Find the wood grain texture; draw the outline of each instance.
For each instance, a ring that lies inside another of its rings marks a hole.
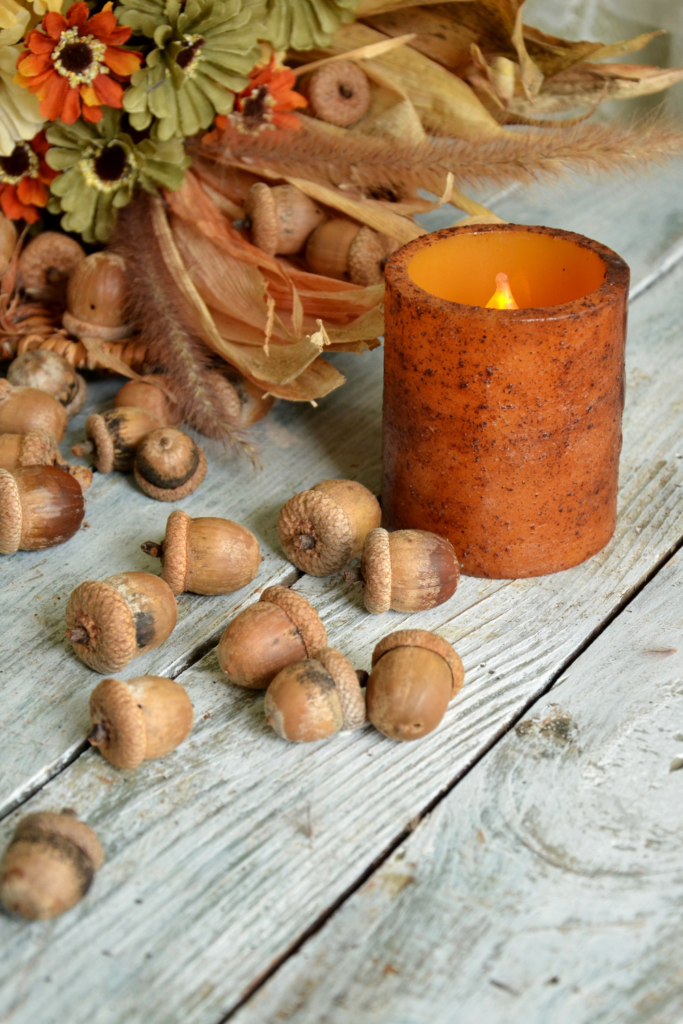
[[[415,619],[393,613],[373,619],[360,610],[360,596],[335,580],[301,580],[296,587],[313,597],[327,624],[331,639],[364,668],[377,639],[404,624],[436,629],[455,643],[467,666],[466,685],[439,730],[418,744],[397,745],[368,730],[302,748],[279,740],[263,722],[262,696],[230,690],[220,681],[213,652],[181,676],[194,703],[197,723],[189,741],[165,760],[145,764],[135,773],[119,773],[92,751],[78,759],[22,809],[72,807],[99,832],[108,859],[84,903],[59,921],[32,925],[0,919],[0,944],[11,951],[0,967],[0,1020],[62,1024],[63,1019],[93,1022],[215,1022],[357,880],[431,801],[453,782],[547,686],[592,633],[683,537],[682,461],[678,459],[682,415],[683,367],[679,361],[682,268],[654,285],[633,306],[628,357],[629,376],[619,526],[610,547],[589,563],[557,576],[517,582],[464,580],[452,602]],[[282,451],[278,457],[290,492],[320,479],[323,464],[342,477],[365,472],[370,487],[377,482],[379,438],[378,377],[371,381],[368,367],[380,367],[376,353],[366,358],[344,357],[340,364],[353,375],[352,386],[331,397],[321,418],[309,410],[286,411],[293,421],[274,420],[293,434],[299,421],[325,463],[305,464],[303,447],[285,469]],[[5,843],[19,815],[15,812],[0,827],[0,847]],[[628,258],[637,238],[620,250]]]
[[[678,554],[567,672],[565,676],[421,824],[371,878],[233,1019],[234,1024],[260,1024],[285,1020],[294,1024],[508,1024],[513,1021],[528,1024],[677,1024],[683,1011],[683,982],[678,941],[683,884],[681,857],[683,771],[670,769],[683,749],[683,555]]]

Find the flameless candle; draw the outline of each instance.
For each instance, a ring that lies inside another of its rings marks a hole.
[[[467,575],[510,579],[543,574],[574,566],[601,550],[614,533],[624,387],[624,354],[629,268],[619,256],[599,243],[575,234],[548,228],[511,225],[472,225],[420,237],[391,256],[386,269],[386,302],[382,504],[384,525],[390,529],[416,528],[433,531],[451,540]]]

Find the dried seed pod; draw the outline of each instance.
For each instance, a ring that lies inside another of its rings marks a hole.
[[[271,187],[261,181],[251,186],[245,202],[245,215],[251,228],[253,243],[269,255],[298,253],[302,250],[310,233],[327,218],[322,208],[295,186],[287,184]]]
[[[190,436],[174,427],[162,427],[147,434],[140,443],[136,452],[134,466],[135,479],[146,495],[161,501],[173,501],[181,499],[194,492],[204,479],[207,469],[207,462],[202,450]]]
[[[375,648],[372,659],[372,671],[368,679],[366,694],[368,716],[373,725],[385,735],[397,740],[406,741],[418,739],[435,729],[442,720],[449,702],[461,689],[464,679],[464,671],[461,660],[450,644],[443,637],[425,630],[399,630],[384,638]]]
[[[349,280],[358,285],[366,286],[382,283],[384,274],[384,267],[387,256],[385,239],[368,227],[347,219],[335,218],[320,225],[309,237],[306,248],[306,260],[310,269],[315,273],[341,280]]]
[[[173,750],[183,742],[191,730],[193,722],[192,704],[184,688],[173,680],[154,676],[144,676],[125,681],[109,678],[100,682],[90,696],[90,714],[93,728],[89,738],[90,745],[97,746],[105,758],[119,768],[135,769],[145,760],[159,758]]]
[[[290,499],[280,511],[277,527],[281,545],[288,559],[304,572],[316,576],[324,576],[343,568],[352,559],[361,553],[368,532],[379,525],[381,513],[378,501],[367,488],[355,481],[327,479]]]
[[[67,360],[52,350],[34,349],[25,352],[12,361],[8,369],[7,380],[14,386],[35,388],[50,395],[62,404],[69,419],[80,412],[87,400],[87,386],[83,377],[77,373]]]
[[[84,897],[91,885],[95,874],[105,860],[103,850],[93,831],[69,813],[40,812],[26,815],[19,823],[0,865],[0,900],[10,912],[31,920],[49,919],[58,916],[71,908]]]
[[[340,127],[348,127],[356,122],[368,112],[372,98],[371,84],[367,76],[358,64],[351,61],[333,61],[319,68],[312,73],[305,86],[311,112],[320,119]]]
[[[16,228],[12,220],[0,212],[0,275],[2,275],[9,264],[12,258],[17,242],[17,233]]]
[[[326,647],[315,652],[310,658],[288,666],[281,670],[270,683],[265,698],[265,711],[269,724],[283,738],[298,742],[307,742],[325,738],[343,729],[356,729],[366,721],[365,701],[356,672],[350,662],[337,649]]]
[[[65,304],[67,285],[70,276],[78,265],[86,256],[84,249],[76,240],[61,232],[41,231],[28,244],[21,253],[18,263],[18,280],[23,291],[32,299],[44,302],[56,301]]]
[[[254,689],[266,689],[277,674],[288,665],[310,658],[315,651],[327,646],[327,634],[319,615],[303,596],[286,587],[274,586],[265,589],[258,602],[247,607],[229,623],[221,637],[217,652],[219,664],[232,684]]]
[[[256,577],[262,559],[257,540],[249,530],[235,522],[217,517],[201,517],[193,519],[185,512],[178,510],[171,513],[167,521],[165,540],[159,544],[148,540],[141,548],[153,557],[161,557],[163,565],[162,577],[175,595],[186,591],[206,595],[214,595],[233,592],[245,586]]]
[[[114,470],[126,472],[132,471],[137,447],[145,436],[162,425],[157,417],[143,409],[130,407],[119,407],[102,413],[90,414],[85,423],[86,441],[72,446],[72,453],[80,457],[87,456],[91,458],[97,470],[101,473],[108,473]]]
[[[137,379],[127,381],[117,393],[114,398],[114,407],[135,407],[143,409],[155,415],[163,425],[176,426],[182,422],[182,413],[178,404],[173,397],[171,380],[166,375],[159,373],[145,375]]]
[[[390,533],[380,527],[368,532],[363,549],[360,574],[362,580],[365,606],[371,614],[380,614],[391,609],[403,612],[422,611],[444,603],[455,593],[459,580],[459,566],[455,550],[448,540],[430,532],[418,530],[403,530]]]
[[[67,638],[80,659],[91,668],[103,674],[120,670],[132,659],[159,646],[173,632],[177,619],[177,607],[175,599],[168,585],[158,577],[144,572],[123,572],[99,581],[85,581],[71,593],[66,611]]]
[[[275,399],[271,394],[264,395],[263,386],[257,386],[245,378],[234,368],[226,366],[208,371],[208,375],[214,380],[216,388],[221,397],[226,417],[237,430],[245,429],[264,418],[273,406]]]
[[[82,490],[77,480],[60,468],[47,465],[41,465],[16,469],[11,473],[5,469],[0,470],[0,553],[8,555],[20,550],[39,550],[61,544],[70,539],[79,529],[84,518],[85,510]]]
[[[43,429],[51,433],[57,442],[61,441],[66,431],[68,418],[63,406],[54,398],[45,392],[32,387],[14,387],[6,380],[0,380],[0,433],[25,434],[37,429]]]
[[[63,327],[76,338],[93,338],[108,342],[117,341],[130,336],[135,326],[125,320],[127,293],[125,275],[125,263],[121,257],[111,251],[102,251],[90,255],[81,261],[70,276],[67,289],[67,310],[63,317]]]

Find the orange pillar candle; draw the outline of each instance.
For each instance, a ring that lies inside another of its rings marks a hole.
[[[417,528],[435,532],[451,540],[467,575],[495,578],[517,578],[550,573],[576,565],[601,550],[614,532],[624,389],[624,358],[629,268],[619,256],[601,244],[576,234],[538,226],[473,225],[422,236],[391,255],[386,270],[386,301],[382,510],[387,529]],[[517,308],[489,308],[499,274],[506,275]]]

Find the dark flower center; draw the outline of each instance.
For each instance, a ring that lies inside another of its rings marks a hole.
[[[25,145],[18,144],[9,156],[0,158],[0,168],[5,176],[9,178],[22,178],[30,169],[30,160]]]
[[[241,107],[241,111],[245,119],[252,121],[259,121],[263,119],[266,109],[266,101],[269,94],[267,85],[265,85],[253,90],[247,97],[242,100]]]
[[[200,38],[178,52],[176,59],[177,64],[184,70],[188,67],[198,52],[205,43],[205,39]]]
[[[122,146],[116,144],[106,148],[94,159],[93,164],[95,172],[103,182],[114,182],[119,180],[123,175],[126,169],[128,161],[126,153]]]
[[[61,64],[66,71],[75,74],[81,74],[89,68],[93,61],[93,54],[89,45],[84,42],[80,41],[78,42],[70,43],[62,48],[60,55],[60,60]]]

